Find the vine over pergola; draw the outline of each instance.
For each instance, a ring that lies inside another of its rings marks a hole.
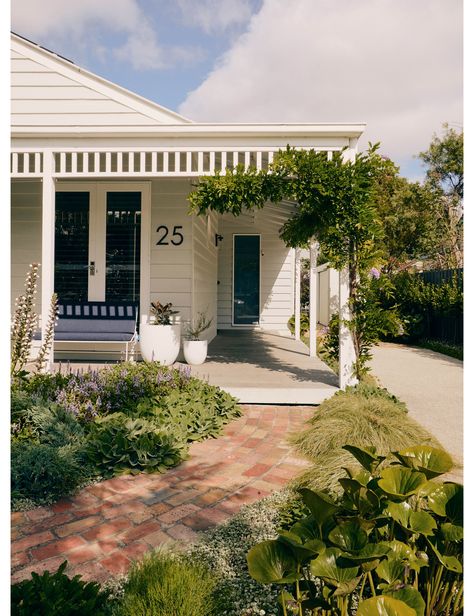
[[[247,210],[262,209],[267,202],[277,203],[285,199],[297,203],[295,214],[280,228],[280,236],[289,248],[306,247],[312,242],[318,242],[322,253],[330,266],[347,273],[349,294],[347,318],[340,320],[339,327],[349,329],[356,357],[351,371],[358,380],[366,370],[372,344],[377,341],[380,329],[385,327],[380,310],[367,300],[371,269],[381,266],[382,254],[379,248],[383,232],[373,197],[376,184],[392,163],[377,153],[378,145],[370,145],[366,152],[357,154],[351,159],[345,150],[334,152],[330,158],[326,152],[290,149],[279,152],[268,169],[260,170],[239,166],[227,170],[225,174],[203,177],[189,197],[191,212],[200,216],[212,211],[222,214],[229,213],[236,216]]]

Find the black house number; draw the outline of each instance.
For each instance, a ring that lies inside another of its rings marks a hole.
[[[171,235],[171,242],[174,246],[178,246],[182,244],[184,240],[184,236],[179,230],[183,229],[183,226],[178,225],[173,227],[173,231]],[[167,241],[167,237],[169,236],[170,232],[168,227],[164,225],[160,225],[156,230],[157,233],[162,233],[155,245],[169,245],[170,241]]]

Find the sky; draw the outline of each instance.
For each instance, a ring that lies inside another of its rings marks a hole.
[[[402,174],[414,180],[422,179],[424,170],[415,156],[427,148],[434,133],[442,134],[442,124],[446,122],[458,131],[463,127],[462,0],[97,0],[11,0],[12,30],[102,76],[196,121],[219,122],[367,122],[367,130],[359,145],[363,150],[369,142],[381,142],[381,152],[399,164]]]

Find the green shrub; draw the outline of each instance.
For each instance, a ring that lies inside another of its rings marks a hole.
[[[54,574],[46,570],[41,576],[33,572],[31,578],[12,585],[11,592],[11,616],[31,616],[35,615],[62,616],[105,616],[106,612],[107,594],[101,590],[98,583],[82,581],[78,575],[70,579],[64,572],[68,561],[65,561]]]
[[[402,320],[404,340],[412,342],[429,336],[428,326],[430,317],[437,317],[449,315],[462,319],[463,311],[463,289],[456,275],[451,281],[440,284],[425,282],[419,275],[406,272],[402,272],[391,276],[391,280],[393,292],[387,296],[382,295],[381,300],[384,306],[391,309],[395,306]]]
[[[343,468],[351,463],[351,455],[340,448],[348,442],[360,447],[373,446],[385,456],[391,451],[416,444],[430,444],[434,446],[440,446],[438,442],[423,428],[407,415],[405,405],[384,390],[365,385],[360,385],[337,393],[319,406],[303,431],[291,437],[291,441],[298,453],[308,458],[312,464],[310,468],[302,473],[292,484],[296,487],[305,486],[320,490],[328,490],[337,494],[341,491],[339,480],[344,474]]]
[[[35,406],[30,409],[30,421],[34,428],[38,436],[39,442],[55,447],[61,447],[69,445],[76,446],[80,446],[84,439],[84,429],[76,417],[69,411],[54,403],[48,405],[40,406]]]
[[[128,362],[95,371],[79,373],[32,375],[24,385],[26,392],[49,401],[54,401],[76,416],[83,422],[91,422],[97,417],[119,412],[127,412],[134,414],[138,403],[145,399],[157,398],[162,399],[172,392],[183,392],[184,398],[179,403],[186,401],[203,401],[214,408],[217,414],[230,418],[238,415],[236,400],[218,388],[190,377],[188,367],[174,369],[162,366],[155,362],[132,363]]]
[[[202,440],[209,437],[216,437],[221,433],[223,425],[242,414],[235,399],[229,394],[215,387],[196,379],[190,379],[184,388],[180,390],[176,389],[165,393],[159,397],[142,401],[134,412],[151,419],[164,429],[170,429],[185,441]]]
[[[127,362],[97,370],[77,373],[32,375],[25,386],[28,392],[58,403],[84,421],[91,421],[96,417],[133,408],[141,398],[154,396],[161,391],[185,386],[188,380],[188,375],[182,371],[165,367],[153,362],[135,363]]]
[[[12,387],[11,392],[10,406],[11,420],[11,436],[13,440],[20,441],[27,441],[38,442],[38,434],[36,429],[31,420],[31,407],[42,403],[36,396],[31,395],[27,392],[17,387]]]
[[[11,494],[13,500],[30,499],[38,504],[46,504],[71,493],[81,485],[85,478],[85,469],[79,462],[76,451],[72,447],[55,448],[45,444],[27,443],[14,443],[11,448]]]
[[[216,583],[216,579],[205,566],[190,562],[163,551],[157,551],[151,554],[146,555],[142,561],[134,565],[130,571],[124,589],[124,596],[119,614],[126,616],[218,616],[222,613],[217,609],[217,599],[214,594]]]
[[[309,315],[304,312],[300,314],[300,333],[303,334],[309,332],[310,323],[309,322]],[[288,321],[287,325],[289,330],[293,335],[295,332],[295,315],[293,314]]]
[[[436,352],[452,357],[456,359],[463,360],[463,346],[451,344],[434,340],[421,340],[417,342],[417,346],[435,351]]]
[[[360,615],[394,614],[423,616],[429,614],[461,615],[463,607],[462,553],[463,527],[463,489],[460,484],[432,481],[451,469],[453,461],[445,451],[427,446],[416,446],[394,452],[390,466],[380,466],[386,459],[372,447],[364,449],[347,444],[345,448],[357,461],[359,467],[347,469],[345,477],[339,480],[344,493],[339,501],[334,501],[325,493],[302,488],[301,496],[311,514],[297,522],[287,531],[281,531],[276,539],[263,541],[250,550],[247,557],[250,575],[262,584],[279,584],[282,588],[281,603],[285,608],[288,603],[300,613],[320,614],[320,609],[346,616],[353,614],[358,605]],[[384,603],[392,605],[393,611],[381,609]]]
[[[126,473],[155,472],[163,472],[169,467],[176,466],[186,455],[186,448],[172,433],[168,433],[158,427],[156,423],[143,418],[134,419],[122,413],[116,413],[100,418],[91,424],[85,449],[87,458],[97,471],[104,476],[109,476]]]

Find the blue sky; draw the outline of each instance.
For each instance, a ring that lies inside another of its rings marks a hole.
[[[421,180],[424,171],[414,155],[427,147],[434,132],[441,133],[444,121],[459,130],[462,125],[462,0],[340,0],[336,3],[329,0],[115,0],[12,0],[12,29],[104,77],[197,121],[240,122],[367,122],[366,136],[361,141],[362,148],[370,141],[381,141],[383,153],[393,158],[407,177]]]

